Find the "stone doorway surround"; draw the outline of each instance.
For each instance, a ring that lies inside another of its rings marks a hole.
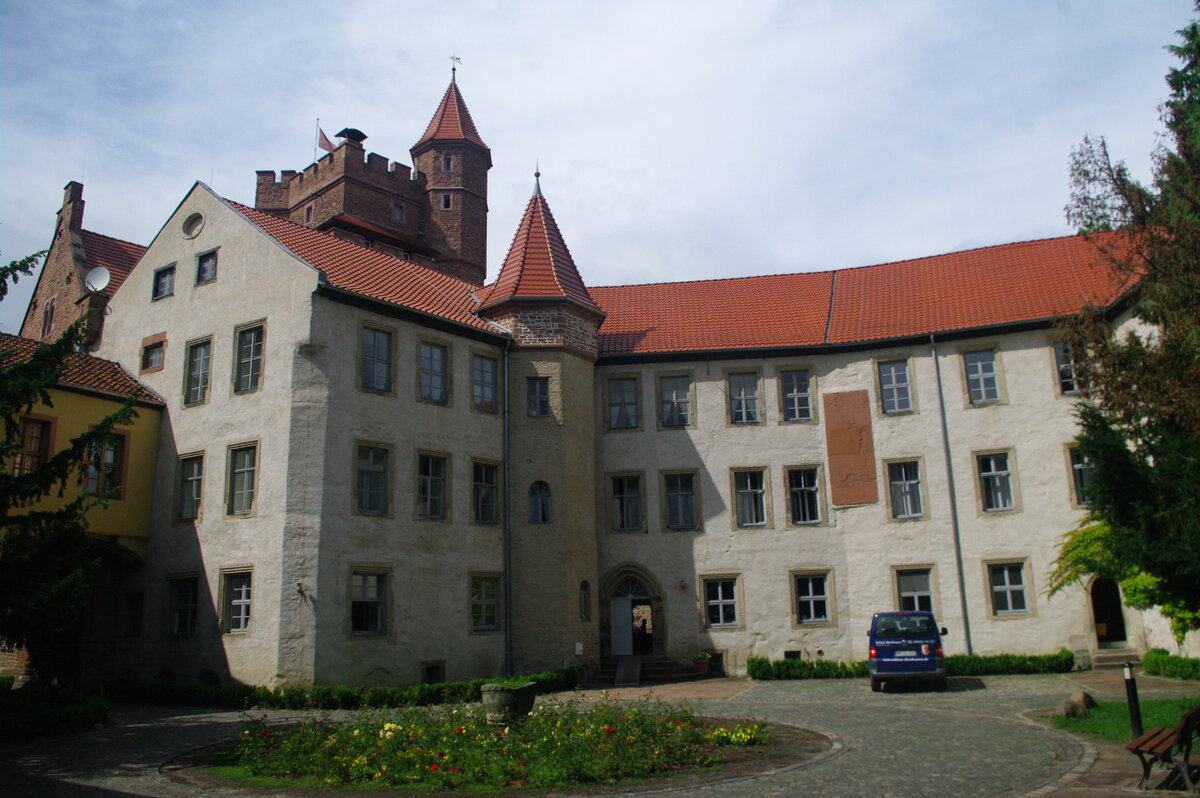
[[[599,616],[602,656],[606,658],[622,654],[641,654],[647,656],[661,656],[665,654],[667,642],[662,591],[658,580],[644,567],[635,563],[621,563],[610,570],[601,580]],[[644,620],[647,638],[640,638],[635,630],[635,623],[639,630]],[[628,632],[627,637],[621,628],[622,622]]]

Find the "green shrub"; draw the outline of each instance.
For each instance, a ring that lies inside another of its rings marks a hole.
[[[970,676],[1016,674],[1064,673],[1074,668],[1074,655],[1064,648],[1055,655],[1018,655],[1012,654],[986,655],[952,655],[945,658],[946,671],[949,676]],[[868,661],[853,661],[788,659],[772,661],[761,657],[748,659],[747,668],[749,677],[759,680],[861,678],[869,675]]]
[[[0,676],[0,692],[11,691],[15,682],[15,677],[11,676]]]
[[[1145,673],[1158,676],[1165,676],[1178,679],[1200,680],[1200,658],[1191,658],[1173,655],[1169,654],[1165,649],[1155,648],[1147,652],[1142,659],[1142,666]]]
[[[107,719],[108,705],[102,698],[77,694],[65,691],[54,695],[44,688],[28,686],[21,689],[7,692],[0,701],[0,743],[27,739],[32,737],[62,734],[89,729]]]
[[[952,655],[945,658],[946,673],[951,676],[971,676],[1021,674],[1066,673],[1074,668],[1074,654],[1066,649],[1062,649],[1056,654],[1038,655],[999,654],[995,655]]]

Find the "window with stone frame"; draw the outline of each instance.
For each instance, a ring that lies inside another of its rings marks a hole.
[[[727,380],[730,420],[731,424],[739,424],[750,425],[759,423],[758,392],[758,374],[754,372],[736,372],[728,375]]]
[[[737,597],[737,577],[727,578],[707,578],[703,580],[704,598],[707,625],[711,627],[728,626],[736,626],[738,622]]]
[[[1003,512],[1015,509],[1015,499],[1009,461],[1009,454],[1004,452],[976,454],[976,462],[982,509],[986,512]]]
[[[195,521],[200,517],[203,488],[204,468],[204,458],[203,453],[181,457],[179,461],[179,503],[177,516],[180,521]]]
[[[111,431],[106,441],[94,444],[90,449],[85,482],[87,492],[94,495],[107,496],[111,499],[124,499],[123,490],[127,455],[128,433]]]
[[[666,525],[668,529],[679,530],[695,529],[697,525],[695,478],[694,473],[668,473],[663,475],[666,513]]]
[[[500,595],[500,578],[496,576],[472,576],[470,580],[470,606],[472,631],[478,632],[489,631],[496,631],[501,628],[499,611]]]
[[[640,476],[634,475],[613,476],[611,481],[612,489],[612,529],[620,531],[640,530],[642,526],[641,481]]]
[[[734,471],[735,507],[735,520],[738,527],[759,526],[767,524],[766,479],[765,469],[747,469]]]
[[[545,481],[536,481],[530,485],[529,496],[529,524],[543,524],[550,523],[551,515],[551,489]]]
[[[804,525],[819,524],[821,520],[821,511],[819,481],[819,470],[814,467],[797,467],[787,469],[790,519],[791,525]]]
[[[660,401],[661,407],[661,426],[673,428],[686,427],[691,424],[691,378],[686,375],[667,375],[659,378]]]
[[[990,349],[962,353],[966,377],[969,404],[980,405],[1000,401],[1000,390],[995,351]]]
[[[154,272],[152,284],[152,301],[171,296],[174,294],[175,272],[176,268],[174,263],[159,269]]]
[[[549,392],[549,378],[540,376],[526,378],[527,394],[527,414],[531,417],[548,417],[550,413]]]
[[[241,393],[257,390],[261,382],[263,367],[264,326],[260,323],[237,330],[236,337],[234,392]]]
[[[449,399],[449,372],[447,347],[422,341],[420,348],[419,381],[421,399],[438,404],[447,404]]]
[[[638,409],[638,390],[637,379],[632,377],[623,377],[619,378],[609,378],[607,382],[608,394],[609,429],[634,429],[639,426]]]
[[[145,345],[142,350],[141,357],[140,372],[144,373],[149,372],[158,371],[163,368],[165,355],[165,340],[160,340]]]
[[[383,515],[389,513],[389,482],[390,450],[385,447],[362,444],[356,446],[356,511],[362,514]]]
[[[1078,395],[1080,391],[1079,380],[1077,374],[1077,367],[1072,349],[1071,344],[1065,341],[1055,341],[1054,349],[1056,369],[1059,392],[1063,395]]]
[[[360,333],[360,385],[364,390],[386,393],[392,390],[392,332],[363,326]]]
[[[418,516],[431,519],[443,519],[447,517],[447,497],[446,484],[447,462],[445,457],[421,454],[418,458],[418,487],[417,494]]]
[[[188,639],[194,636],[197,624],[199,581],[195,576],[170,578],[167,584],[169,607],[168,636],[174,639]]]
[[[251,591],[252,573],[248,571],[222,573],[222,630],[226,633],[239,633],[249,631],[251,614]]]
[[[17,450],[12,460],[12,473],[16,475],[33,474],[48,461],[50,455],[52,423],[48,420],[28,417],[22,417],[19,423],[18,433],[19,437]]]
[[[474,409],[486,412],[496,412],[497,408],[496,398],[497,386],[498,362],[495,358],[474,354],[472,358],[472,399]]]
[[[1024,573],[1024,565],[1022,562],[996,563],[987,565],[991,592],[993,614],[998,616],[1028,612],[1028,606]]]
[[[211,357],[211,339],[188,343],[186,357],[185,388],[184,404],[189,405],[204,403],[207,399],[210,381]]]
[[[793,574],[793,583],[796,611],[796,624],[815,623],[824,623],[830,621],[828,585],[828,573],[810,573],[808,574]]]
[[[360,635],[379,634],[385,631],[385,602],[386,574],[374,572],[352,572],[351,577],[350,601],[351,633]]]
[[[781,405],[783,420],[789,422],[811,421],[813,417],[811,391],[811,371],[807,369],[780,371],[779,376],[781,395]]]
[[[217,264],[218,262],[217,251],[214,250],[200,255],[197,260],[196,281],[196,286],[207,284],[215,281],[217,277]]]
[[[231,515],[248,515],[253,512],[256,488],[258,464],[256,444],[246,444],[231,447],[229,451],[228,499],[227,513]]]
[[[916,460],[891,462],[887,464],[892,518],[900,520],[919,518],[924,515],[921,492],[920,463]]]
[[[883,413],[888,414],[906,413],[912,409],[908,360],[880,361],[877,366],[881,404]]]
[[[900,570],[896,571],[896,586],[899,602],[898,607],[899,611],[918,611],[933,612],[933,600],[931,573],[929,568]]]

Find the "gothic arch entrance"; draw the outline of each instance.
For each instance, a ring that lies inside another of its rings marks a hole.
[[[661,596],[653,579],[640,569],[626,567],[611,574],[605,582],[603,596],[608,608],[601,616],[603,638],[610,656],[635,655],[652,656],[664,650],[665,630],[662,625],[663,614]]]
[[[1121,647],[1127,641],[1120,593],[1117,585],[1112,579],[1098,578],[1092,582],[1090,593],[1098,645],[1101,648]]]

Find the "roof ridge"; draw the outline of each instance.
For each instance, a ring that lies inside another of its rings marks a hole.
[[[663,281],[644,283],[627,283],[608,285],[592,286],[591,290],[677,285],[692,285],[704,283],[713,283],[807,275],[832,274],[903,264],[1001,248],[1075,239],[1086,241],[1089,237],[1114,235],[1121,231],[1107,231],[1100,233],[1079,233],[995,244],[877,263],[790,272],[776,272],[764,274],[706,278],[693,280]]]

